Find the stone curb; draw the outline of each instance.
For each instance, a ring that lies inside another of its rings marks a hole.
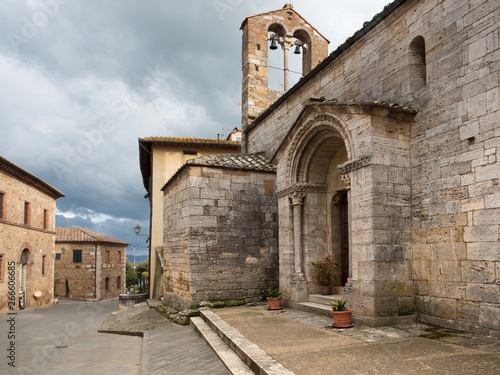
[[[295,375],[270,356],[228,324],[209,309],[200,309],[201,317],[218,335],[256,374],[265,375]]]
[[[243,361],[205,322],[201,317],[193,317],[190,322],[191,326],[194,330],[212,350],[232,375],[253,375],[255,374]]]
[[[143,337],[142,346],[141,375],[147,375],[148,373],[148,366],[149,362],[148,353],[148,331],[145,331],[142,336]]]

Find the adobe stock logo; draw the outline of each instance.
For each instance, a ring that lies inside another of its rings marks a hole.
[[[221,21],[223,21],[225,17],[224,18],[224,14],[228,12],[232,12],[235,8],[243,3],[243,0],[216,0],[212,3]]]
[[[43,0],[36,3],[39,7],[37,11],[29,18],[25,17],[22,18],[22,24],[20,33],[11,32],[7,33],[7,37],[13,49],[16,51],[20,45],[27,43],[38,35],[41,29],[48,25],[50,19],[58,15],[60,10],[60,5],[65,5],[73,0]]]

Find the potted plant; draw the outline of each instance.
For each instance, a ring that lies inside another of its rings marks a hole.
[[[334,262],[330,255],[323,260],[316,262],[312,262],[313,270],[313,277],[316,283],[320,285],[322,295],[327,295],[332,294],[332,290],[331,285],[332,281],[332,277],[334,269],[340,265],[338,262]]]
[[[332,326],[335,328],[349,328],[353,326],[352,321],[352,314],[353,310],[346,308],[346,300],[339,299],[337,302],[331,301],[333,318],[334,318],[334,323]]]
[[[284,293],[283,291],[269,289],[269,292],[268,292],[266,297],[268,302],[269,308],[269,310],[277,310],[282,309],[281,303],[282,297]]]
[[[65,286],[66,292],[65,296],[66,298],[70,296],[70,292],[69,283],[68,279],[65,279]]]

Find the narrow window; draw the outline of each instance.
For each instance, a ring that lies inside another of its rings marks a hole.
[[[73,262],[76,263],[81,263],[82,261],[82,250],[73,250]]]
[[[56,253],[55,260],[61,260],[61,253]]]
[[[0,219],[5,219],[4,214],[4,200],[5,194],[0,192]]]
[[[119,291],[121,288],[121,276],[118,276],[117,281],[117,287]]]
[[[106,261],[109,265],[110,261],[110,251],[108,250],[106,250]]]
[[[425,41],[422,36],[418,36],[410,43],[409,50],[409,57],[410,79],[410,87],[413,92],[418,90],[426,85],[426,64]]]
[[[29,202],[25,202],[24,213],[24,224],[26,225],[30,225],[30,213],[31,209],[30,208],[30,204]]]
[[[4,254],[0,254],[0,282],[3,282],[4,280],[4,262]]]
[[[42,257],[42,276],[45,276],[46,275],[47,263],[47,257],[48,256],[44,255]]]
[[[43,229],[46,230],[48,229],[48,210],[46,209],[44,209],[43,225]]]
[[[118,263],[120,264],[122,261],[121,251],[118,251]]]
[[[190,155],[197,156],[197,151],[193,151],[185,150],[183,152],[184,155]]]
[[[106,278],[105,281],[105,290],[108,291],[109,291],[109,278]]]

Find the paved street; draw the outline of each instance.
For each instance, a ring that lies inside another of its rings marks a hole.
[[[0,314],[0,344],[2,355],[0,361],[0,374],[43,374],[51,375],[64,374],[87,375],[100,374],[104,375],[133,374],[140,374],[142,345],[142,337],[136,337],[97,333],[98,328],[106,316],[118,309],[118,302],[90,302],[68,301],[57,305],[36,309],[32,309],[19,312],[15,315]],[[8,331],[9,327],[8,319],[15,317],[16,338],[15,343],[15,368],[8,365],[7,355],[9,347]]]

